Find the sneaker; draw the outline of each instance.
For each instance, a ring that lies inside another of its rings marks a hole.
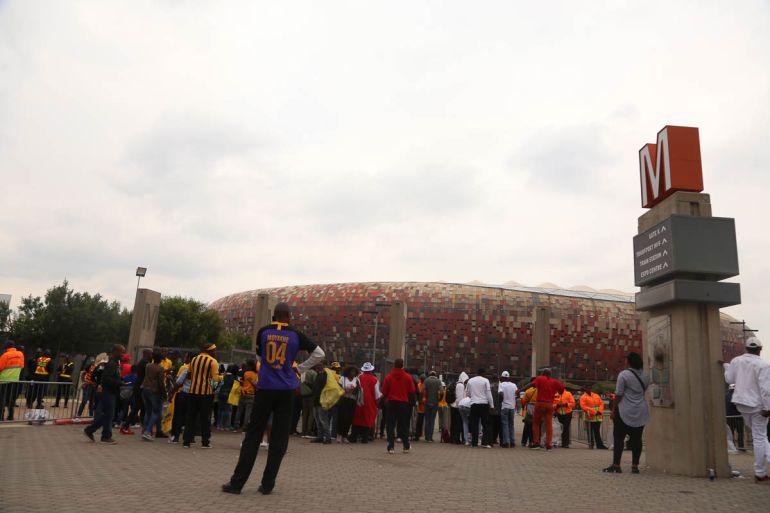
[[[125,435],[133,435],[136,433],[129,428],[121,428],[120,430],[120,434]]]
[[[183,448],[186,449],[190,449],[190,444],[186,443],[183,443]]]
[[[763,483],[767,483],[770,482],[770,476],[766,475],[762,477],[760,477],[755,475],[755,483],[759,484]]]
[[[268,448],[269,446],[269,444],[263,441],[263,442],[260,443],[260,447],[263,448]]]
[[[490,449],[493,447],[490,445],[481,445],[481,448]]]
[[[403,448],[403,452],[404,454],[408,454],[410,453],[410,449],[409,448],[405,448],[404,450]]]
[[[221,490],[226,493],[233,494],[240,494],[241,490],[236,488],[232,486],[232,484],[228,482],[228,483],[224,484],[221,486]]]
[[[100,440],[101,445],[102,444],[109,445],[116,445],[117,443],[114,439],[110,438],[108,439],[104,439]]]
[[[201,445],[201,449],[211,449],[212,447],[210,443],[205,443]]]
[[[170,444],[178,444],[179,442],[179,441],[178,437],[169,437],[168,442]]]
[[[541,449],[539,445],[534,445],[530,447],[529,446],[530,450],[539,450]]]
[[[602,470],[602,472],[607,473],[622,473],[622,469],[619,466],[611,465],[610,466]]]
[[[146,441],[152,442],[153,440],[153,436],[149,433],[146,433],[142,434],[142,439]]]
[[[391,448],[387,449],[388,454],[395,454],[395,450]]]
[[[95,439],[92,433],[88,432],[85,428],[83,431],[83,432],[86,437],[92,442],[95,442]]]

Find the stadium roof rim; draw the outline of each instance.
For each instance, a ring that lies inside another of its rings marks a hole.
[[[291,287],[340,285],[347,283],[356,283],[364,285],[369,284],[421,284],[425,285],[430,284],[445,285],[466,286],[491,289],[516,291],[542,294],[556,296],[570,297],[584,299],[589,299],[627,303],[634,303],[635,301],[633,294],[626,295],[597,292],[580,291],[557,288],[529,287],[525,286],[512,286],[472,283],[466,283],[435,281],[428,281],[424,282],[414,281],[369,281],[365,282],[351,282],[316,284],[311,284],[288,286]],[[268,290],[281,288],[285,287],[267,287],[265,288],[256,290]]]

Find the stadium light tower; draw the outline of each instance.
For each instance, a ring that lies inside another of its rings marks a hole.
[[[147,272],[147,268],[145,267],[137,267],[136,272],[136,276],[138,277],[137,284],[137,292],[138,290],[141,278],[145,277]]]

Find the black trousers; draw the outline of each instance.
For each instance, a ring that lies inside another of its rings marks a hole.
[[[4,420],[4,410],[6,407],[8,411],[7,420],[10,421],[14,420],[14,412],[15,402],[19,392],[20,384],[15,382],[7,382],[5,383],[0,383],[0,420]]]
[[[734,442],[737,449],[746,449],[744,441],[744,421],[742,417],[731,417],[727,419],[727,424],[734,438]]]
[[[521,444],[522,447],[530,446],[534,443],[532,425],[532,421],[530,420],[524,422],[524,427],[522,431],[522,435]]]
[[[463,430],[462,425],[462,419],[459,412],[459,408],[450,407],[450,435],[451,443],[455,444],[459,444],[463,443],[462,438],[462,434]]]
[[[198,422],[200,428],[202,444],[206,445],[210,442],[211,430],[211,414],[214,396],[209,395],[188,394],[188,408],[185,423],[186,426],[195,426]],[[192,441],[195,435],[195,430],[189,429],[185,429],[183,443],[188,446]]]
[[[489,407],[489,404],[472,404],[470,410],[470,415],[469,419],[471,438],[471,445],[474,447],[478,446],[479,430],[479,421],[481,421],[483,430],[482,445],[491,445],[491,434]]]
[[[571,442],[570,429],[571,428],[572,412],[566,414],[555,414],[562,427],[562,431],[561,442],[562,447],[569,447]]]
[[[338,408],[338,414],[337,435],[343,438],[348,437],[354,414],[356,405],[356,400],[348,397],[342,397],[337,404]]]
[[[60,403],[61,398],[64,397],[64,407],[67,407],[70,394],[71,385],[65,383],[61,383],[56,386],[56,397],[54,407],[58,407]],[[71,378],[60,378],[58,379],[66,380]]]
[[[229,483],[235,488],[240,490],[244,486],[252,471],[269,417],[273,414],[271,437],[268,450],[268,456],[261,483],[263,488],[267,491],[271,491],[274,487],[277,475],[288,445],[294,398],[294,390],[257,390],[250,420],[242,445],[238,462]]]
[[[411,418],[411,407],[408,402],[394,401],[389,401],[386,406],[387,443],[387,449],[394,449],[396,437],[396,428],[397,426],[398,436],[402,440],[404,449],[407,450],[410,448],[409,434],[409,426]]]
[[[606,449],[606,448],[601,437],[601,422],[586,422],[587,426],[587,432],[588,438],[589,448],[593,448],[595,445],[597,449]],[[623,447],[623,443],[621,442],[620,446]]]
[[[36,403],[35,407],[41,410],[43,401],[48,385],[48,381],[47,377],[42,379],[38,378],[33,378],[34,382],[31,386],[31,394],[27,394],[27,408],[31,409],[34,401]]]
[[[619,466],[624,448],[624,442],[627,435],[629,436],[632,455],[632,465],[636,466],[639,464],[642,448],[642,437],[644,426],[638,427],[631,427],[626,425],[621,419],[619,414],[616,414],[614,419],[613,436],[614,445],[613,450],[613,464]]]
[[[182,429],[185,425],[187,415],[189,394],[185,392],[179,391],[174,395],[174,411],[172,419],[172,425],[171,436],[177,439],[182,432]]]
[[[501,419],[500,415],[490,415],[490,429],[491,433],[490,440],[490,445],[497,444],[500,436],[501,428]]]
[[[422,433],[424,432],[424,420],[425,416],[424,412],[418,412],[416,418],[416,423],[414,435],[414,440],[419,441]]]

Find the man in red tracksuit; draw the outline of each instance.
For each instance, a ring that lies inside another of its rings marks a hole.
[[[395,427],[398,426],[398,435],[403,442],[403,452],[408,453],[410,449],[409,434],[409,426],[411,415],[411,400],[416,392],[415,384],[411,376],[403,369],[404,361],[400,358],[394,361],[394,368],[383,381],[381,392],[386,403],[387,449],[389,454],[394,454],[395,438]]]

